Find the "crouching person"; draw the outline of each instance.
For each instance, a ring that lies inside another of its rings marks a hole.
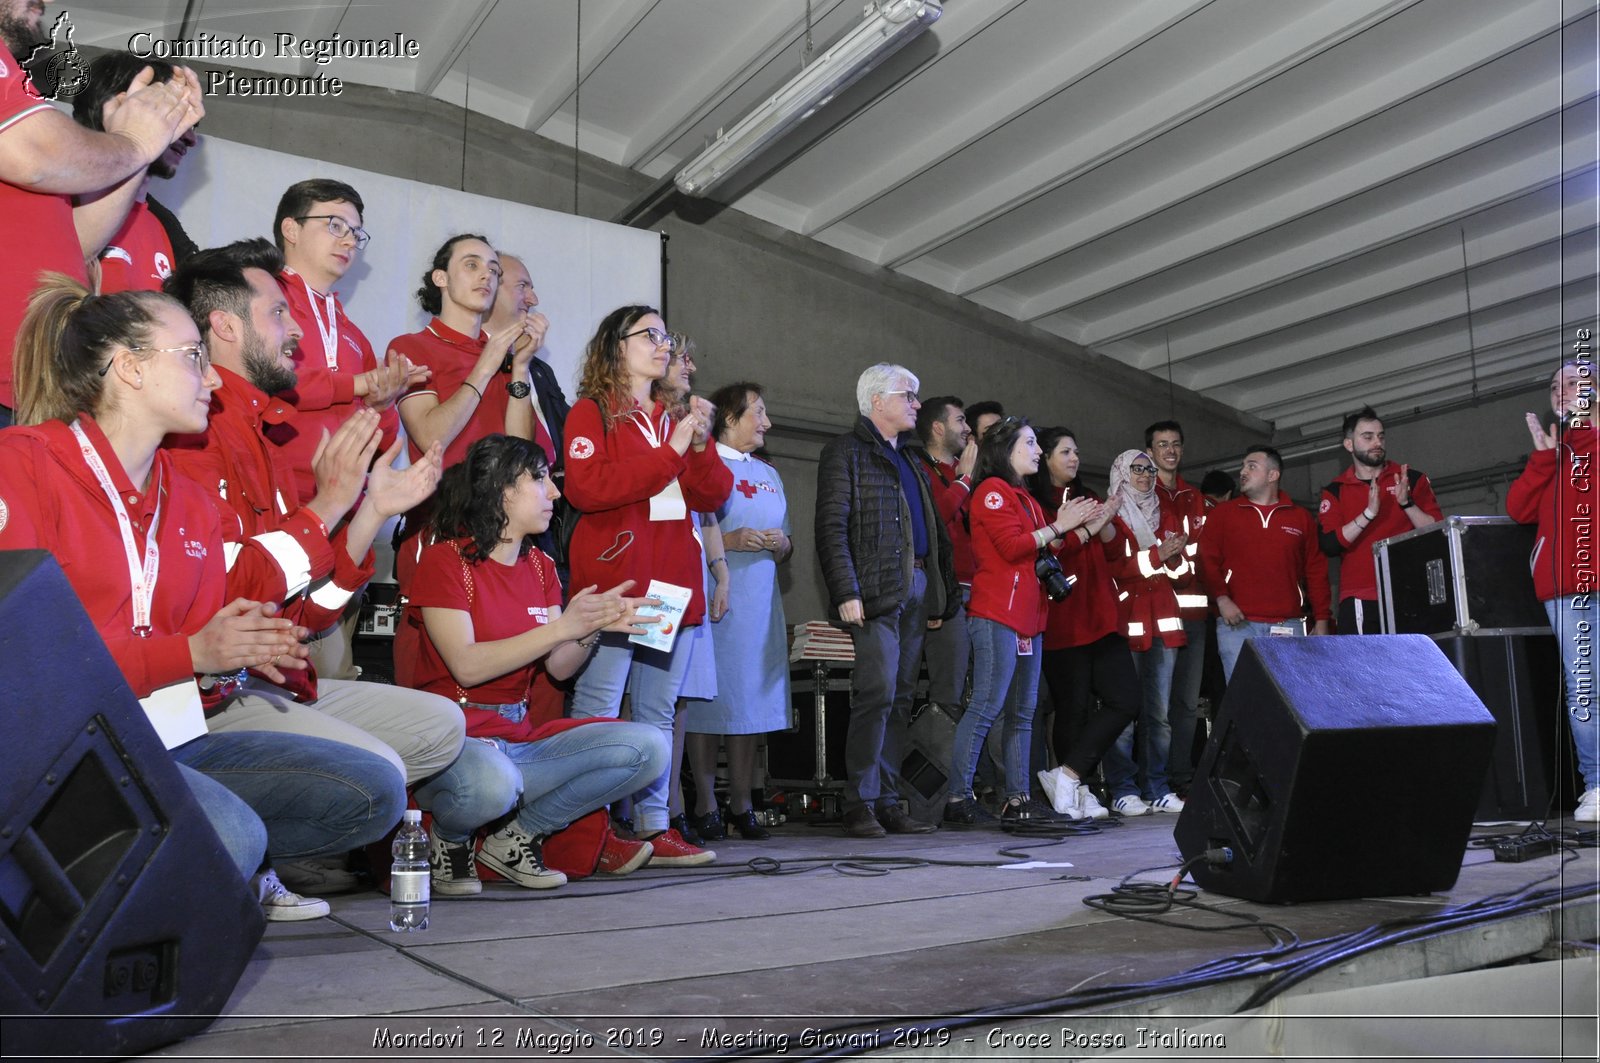
[[[446,696],[461,705],[469,741],[489,742],[505,754],[500,774],[457,779],[451,769],[417,789],[418,802],[433,811],[433,890],[442,897],[480,892],[477,861],[520,886],[539,889],[563,885],[567,876],[544,865],[543,840],[613,800],[640,790],[665,772],[670,751],[657,728],[612,720],[553,720],[541,724],[528,714],[529,691],[539,669],[560,681],[580,670],[602,631],[636,633],[635,610],[649,599],[623,597],[628,582],[602,593],[592,587],[577,591],[565,610],[553,560],[534,546],[534,539],[547,529],[559,491],[550,477],[546,457],[537,445],[519,438],[493,434],[473,444],[463,461],[446,470],[438,491],[430,535],[412,580],[396,649],[397,677],[412,686]],[[606,832],[595,870],[623,875],[649,862],[651,846]],[[473,836],[483,826],[489,830],[474,861]]]

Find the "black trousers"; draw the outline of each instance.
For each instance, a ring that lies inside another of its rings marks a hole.
[[[1125,728],[1137,720],[1141,702],[1141,686],[1126,638],[1114,633],[1085,646],[1045,651],[1041,664],[1054,703],[1055,715],[1051,735],[1056,754],[1061,763],[1083,780],[1092,775],[1105,751],[1111,747]],[[1097,711],[1095,703],[1097,696],[1101,704]]]

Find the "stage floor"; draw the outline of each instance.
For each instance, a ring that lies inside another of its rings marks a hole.
[[[430,930],[408,936],[388,931],[386,898],[372,892],[333,898],[331,919],[271,926],[221,1018],[204,1034],[151,1055],[228,1059],[631,1057],[653,1059],[756,1055],[801,1059],[830,1050],[969,1058],[1079,1058],[1122,1047],[1148,1058],[1239,1058],[1253,1032],[1204,1019],[1231,1014],[1263,985],[1266,973],[1178,991],[1171,983],[1086,1001],[1082,994],[1157,980],[1269,944],[1263,933],[1203,912],[1175,911],[1173,927],[1135,921],[1084,906],[1137,869],[1161,868],[1140,879],[1165,882],[1179,863],[1169,816],[1149,816],[1065,840],[1023,839],[991,831],[951,831],[866,842],[844,838],[837,826],[788,823],[766,843],[718,842],[718,864],[689,871],[649,870],[620,879],[589,879],[541,894],[496,884],[476,898],[433,901]],[[1533,956],[1551,961],[1501,968],[1544,979],[1526,1000],[1504,980],[1486,990],[1497,1005],[1486,1010],[1458,986],[1425,1011],[1460,1018],[1450,1028],[1472,1046],[1515,1029],[1515,1056],[1595,1056],[1595,943],[1600,849],[1518,863],[1496,863],[1488,850],[1468,849],[1460,878],[1449,894],[1271,906],[1201,894],[1225,913],[1271,920],[1309,942],[1531,886],[1589,892],[1563,905],[1548,899],[1488,924],[1463,925],[1357,956],[1287,991],[1265,1009],[1279,1025],[1269,1054],[1308,1058],[1285,1039],[1282,1014],[1321,991],[1385,986],[1360,1004],[1340,1003],[1340,1013],[1371,1016],[1415,1014],[1399,987]],[[1309,1025],[1302,1032],[1323,1059],[1349,1057]],[[1487,1035],[1467,1026],[1487,1011],[1501,1016]],[[966,1015],[961,1025],[918,1021]],[[1430,1055],[1450,1040],[1429,1034]]]

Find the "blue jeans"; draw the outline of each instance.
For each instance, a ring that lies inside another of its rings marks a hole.
[[[203,735],[171,751],[175,760],[221,784],[244,801],[266,826],[268,858],[274,863],[344,852],[383,838],[399,819],[406,805],[404,780],[387,759],[362,749],[325,739],[280,732],[230,731]]]
[[[865,620],[861,627],[848,627],[856,657],[851,677],[851,709],[846,731],[844,809],[847,814],[864,806],[883,807],[897,803],[901,769],[905,754],[912,699],[926,630],[926,572],[915,568],[909,595],[895,611]]]
[[[1217,640],[1219,655],[1223,666],[1225,678],[1229,681],[1246,639],[1271,637],[1271,627],[1283,624],[1301,624],[1300,620],[1295,618],[1281,621],[1244,621],[1235,627],[1219,620],[1217,627]]]
[[[1171,683],[1168,717],[1171,733],[1170,752],[1166,772],[1173,791],[1186,791],[1191,784],[1194,770],[1193,749],[1199,695],[1203,676],[1210,624],[1207,617],[1182,621],[1188,644],[1177,650]]]
[[[949,794],[954,797],[971,797],[974,791],[972,785],[984,739],[1003,712],[1002,734],[1006,797],[1027,797],[1031,791],[1029,774],[1033,721],[1036,707],[1042,648],[1040,638],[1033,639],[1033,653],[1019,657],[1017,633],[1004,625],[982,617],[968,617],[967,624],[973,650],[973,686],[970,704],[958,723],[953,743]]]
[[[267,831],[261,820],[244,801],[222,785],[197,770],[180,763],[176,766],[244,880],[251,878],[261,866],[267,847]]]
[[[1595,671],[1597,664],[1595,641],[1600,634],[1596,629],[1597,612],[1591,593],[1549,600],[1544,603],[1559,645],[1563,666],[1568,721],[1570,725],[1585,791],[1600,788],[1600,707],[1596,698]]]
[[[522,800],[515,819],[522,830],[539,838],[557,832],[587,813],[640,790],[667,770],[671,747],[657,728],[638,723],[618,722],[577,726],[534,742],[509,742],[504,739],[468,739],[462,755],[453,766],[415,790],[419,806],[431,809],[437,835],[449,842],[466,842],[477,828],[505,815]]]
[[[605,633],[576,683],[570,714],[572,718],[618,717],[624,692],[630,689],[632,722],[656,729],[670,750],[676,703],[689,657],[686,633],[681,630],[670,654],[633,645],[625,634]],[[638,790],[634,805],[637,830],[647,834],[667,829],[668,823],[668,768],[664,763],[659,773]]]
[[[1171,792],[1167,775],[1167,761],[1171,745],[1171,732],[1168,714],[1174,664],[1179,651],[1156,641],[1148,650],[1131,652],[1141,687],[1140,713],[1138,723],[1125,728],[1113,746],[1105,752],[1102,762],[1108,792],[1113,799],[1138,794],[1146,801],[1155,801]],[[1138,744],[1136,765],[1134,747],[1136,727]]]

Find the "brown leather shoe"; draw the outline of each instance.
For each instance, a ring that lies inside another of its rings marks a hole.
[[[847,836],[862,838],[877,838],[886,836],[886,830],[879,822],[870,806],[862,806],[846,813],[843,821],[844,831]]]
[[[881,826],[890,833],[901,834],[920,834],[934,832],[937,825],[915,819],[906,814],[897,803],[876,808],[876,817]]]

